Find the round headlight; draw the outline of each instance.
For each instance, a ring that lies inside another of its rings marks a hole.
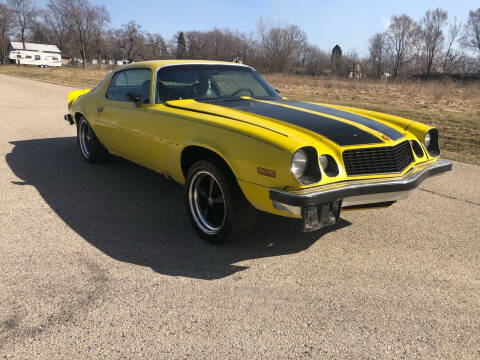
[[[329,160],[327,156],[325,155],[321,155],[319,159],[321,166],[324,171],[327,169],[329,162]]]
[[[428,149],[430,145],[431,139],[430,131],[429,133],[428,131],[424,138],[424,142],[425,148],[427,148]]]
[[[308,163],[308,157],[305,151],[301,149],[295,152],[292,159],[291,170],[293,174],[296,178],[300,178],[304,173],[307,167]]]

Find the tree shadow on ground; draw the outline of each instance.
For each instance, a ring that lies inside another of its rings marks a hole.
[[[13,151],[6,156],[6,160],[12,171],[24,182],[12,182],[18,185],[32,185],[63,221],[88,242],[109,256],[117,260],[150,267],[158,273],[175,276],[183,276],[202,279],[218,279],[248,268],[234,264],[246,260],[295,253],[306,249],[326,233],[350,225],[347,221],[342,220],[334,227],[307,234],[299,233],[299,221],[260,213],[252,233],[244,240],[218,246],[199,240],[189,223],[184,206],[183,187],[154,172],[114,156],[108,163],[92,166],[80,158],[74,137],[63,137],[10,142],[14,145]]]

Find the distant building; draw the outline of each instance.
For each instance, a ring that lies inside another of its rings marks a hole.
[[[362,78],[363,76],[363,71],[362,67],[360,63],[356,63],[354,67],[354,71],[350,71],[349,76],[349,78]]]
[[[384,72],[381,77],[382,77],[382,79],[386,78],[390,78],[391,77],[391,73],[389,72]]]
[[[24,65],[61,67],[62,63],[61,52],[56,45],[52,45],[31,43],[25,43],[25,49],[22,42],[10,42],[7,56],[11,63],[21,64]]]

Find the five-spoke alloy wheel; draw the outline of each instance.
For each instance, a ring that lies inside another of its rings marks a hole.
[[[218,233],[224,225],[227,213],[226,205],[224,195],[219,183],[214,174],[206,170],[202,170],[195,173],[189,185],[188,198],[193,217],[196,223],[206,234],[213,235]]]
[[[202,238],[213,243],[218,243],[230,238],[236,238],[248,232],[253,225],[256,211],[244,197],[233,175],[226,166],[214,160],[201,160],[192,165],[187,173],[186,192],[186,208],[193,227]]]
[[[85,117],[81,117],[77,124],[77,140],[78,144],[82,157],[87,161],[91,163],[95,163],[104,161],[108,159],[109,154],[105,147],[100,143]]]

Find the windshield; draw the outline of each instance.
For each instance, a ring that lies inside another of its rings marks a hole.
[[[179,65],[169,66],[159,69],[157,74],[156,95],[156,103],[172,100],[194,99],[195,100],[209,100],[231,98],[240,98],[244,96],[267,99],[272,98],[279,98],[278,93],[256,72],[248,67],[229,65],[205,65]]]

